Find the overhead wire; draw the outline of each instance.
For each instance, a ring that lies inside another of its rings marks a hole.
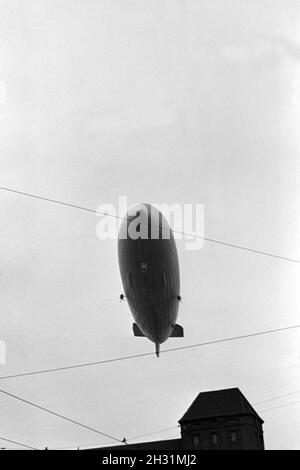
[[[290,402],[280,405],[266,409],[262,410],[259,410],[259,413],[264,413],[281,408],[282,408],[292,405],[300,403],[300,400],[298,400],[296,401]]]
[[[155,355],[155,352],[149,352],[145,353],[137,354],[126,356],[124,356],[108,359],[90,362],[74,364],[72,365],[53,368],[42,369],[34,371],[24,372],[3,376],[0,376],[0,380],[11,379],[21,377],[30,376],[48,373],[57,372],[79,368],[99,365],[104,364],[117,362]],[[161,350],[160,354],[201,347],[238,340],[285,331],[299,328],[300,324],[267,330],[235,336],[198,343],[169,349]]]
[[[296,390],[296,391],[289,392],[284,394],[275,396],[275,397],[258,402],[254,403],[255,406],[258,405],[266,403],[272,401],[276,400],[289,396],[300,393],[300,390]]]
[[[0,440],[11,443],[33,450],[38,450],[37,448],[30,446],[26,444],[21,443],[10,439],[6,438],[0,436]]]
[[[148,433],[135,436],[126,439],[128,442],[134,440],[158,434],[175,429],[181,427],[178,425],[167,428],[159,429],[159,430]],[[79,449],[85,447],[110,445],[111,441],[108,442],[100,442],[85,444],[78,445],[78,444],[66,447],[54,447],[58,450],[69,449]],[[254,403],[254,405],[259,405],[268,402],[286,397],[295,394],[300,393],[300,390],[296,390],[291,392],[280,395],[264,400]],[[300,401],[289,402],[285,404],[274,407],[264,410],[258,410],[258,413],[262,413],[277,409],[283,407],[292,405],[300,402]],[[169,439],[177,437],[177,435],[166,437]]]
[[[66,416],[51,410],[43,406],[37,404],[31,401],[25,399],[0,388],[0,393],[15,399],[43,411],[60,418],[71,423],[96,433],[109,438],[114,441],[118,442],[122,442],[122,440],[101,431],[93,427],[84,424],[76,420],[66,417]]]
[[[168,428],[160,429],[160,430],[136,436],[129,438],[126,439],[128,442],[134,440],[135,440],[153,435],[159,434],[163,432],[169,431],[180,427],[179,425]],[[260,410],[257,412],[261,413],[265,413],[270,411],[300,403],[300,399],[296,401],[290,402],[270,408],[264,410]],[[270,401],[285,397],[294,394],[299,393],[299,391],[295,391],[289,393],[274,397],[267,400],[261,401],[256,403],[256,405],[265,403],[266,401]],[[167,439],[170,439],[178,437],[178,435],[171,435],[173,436],[168,436]],[[98,444],[89,444],[92,445],[96,445]],[[103,445],[100,443],[97,445]],[[108,443],[103,443],[103,444],[107,444]],[[81,447],[83,446],[79,446],[77,447]]]
[[[59,372],[61,371],[99,365],[139,358],[140,357],[154,356],[156,352],[146,352],[148,353],[135,354],[128,356],[122,356],[110,359],[106,359],[98,361],[80,363],[67,366],[57,367],[27,372],[22,372],[15,374],[0,376],[0,380],[11,379],[21,377],[25,377],[33,375],[45,374],[53,372]],[[250,333],[242,335],[219,339],[210,341],[206,341],[202,343],[191,344],[186,346],[181,346],[174,348],[160,350],[161,354],[178,351],[186,349],[198,348],[199,347],[222,343],[264,335],[300,328],[300,324],[280,328],[276,328],[269,330],[260,331],[255,333]]]
[[[14,193],[20,195],[37,199],[52,203],[58,204],[77,209],[118,219],[124,220],[128,219],[128,218],[114,214],[111,214],[107,212],[89,208],[87,207],[59,200],[21,191],[11,188],[0,186],[1,190]],[[176,230],[172,230],[172,232],[189,237],[200,239],[210,242],[226,246],[267,256],[299,264],[300,260],[283,256],[244,246],[215,239],[208,237],[201,236],[193,233],[189,233],[181,231]]]
[[[131,441],[137,439],[144,438],[142,437],[147,437],[153,435],[162,433],[168,431],[172,430],[179,427],[179,425],[175,426],[174,426],[167,428],[161,429],[156,431],[144,434],[131,437],[132,438],[127,438],[127,441]]]

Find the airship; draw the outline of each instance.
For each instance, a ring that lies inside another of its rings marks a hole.
[[[129,209],[120,226],[118,237],[118,254],[119,266],[125,295],[121,293],[120,300],[126,299],[134,319],[133,328],[133,334],[137,337],[146,337],[155,344],[155,351],[158,358],[160,351],[160,345],[170,337],[184,337],[183,327],[176,323],[181,298],[180,293],[180,281],[178,255],[173,233],[167,221],[160,211],[150,204],[136,204]]]

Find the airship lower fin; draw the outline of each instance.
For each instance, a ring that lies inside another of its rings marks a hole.
[[[145,337],[145,336],[140,329],[136,323],[133,323],[133,330],[134,336],[139,337]]]
[[[160,349],[160,344],[159,343],[155,343],[155,348],[156,356],[159,357]]]
[[[178,324],[175,324],[173,328],[173,330],[170,336],[171,337],[184,337],[184,332],[183,327]]]

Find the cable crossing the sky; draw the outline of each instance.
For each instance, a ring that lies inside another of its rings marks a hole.
[[[67,366],[52,368],[13,374],[4,376],[0,376],[0,380],[11,379],[21,377],[31,376],[48,373],[57,372],[79,368],[123,361],[127,360],[155,355],[155,352],[147,352],[149,353],[144,353],[102,360],[92,362],[80,363]],[[284,327],[267,330],[235,336],[198,343],[184,346],[162,350],[161,354],[201,347],[217,344],[259,336],[296,329],[300,328],[300,324]]]
[[[126,217],[120,216],[102,211],[75,204],[70,203],[63,201],[34,194],[21,191],[11,188],[0,186],[0,190],[1,190],[32,198],[69,207],[76,209],[109,217],[112,217],[121,220],[130,220]],[[202,236],[196,234],[183,232],[182,231],[172,230],[172,232],[189,237],[197,238],[209,242],[254,253],[291,262],[300,264],[300,260],[295,259],[286,257],[255,249],[240,245],[227,242],[224,241]]]
[[[22,443],[12,440],[11,440],[7,438],[6,438],[0,436],[0,440],[10,443],[16,444],[16,445],[33,450],[39,450],[36,448]]]
[[[117,442],[122,443],[122,440],[110,435],[98,430],[98,429],[91,427],[73,419],[67,417],[59,413],[53,411],[47,408],[37,404],[18,396],[11,393],[5,390],[1,389],[0,388],[0,393],[1,393],[7,396],[15,399],[31,406],[55,416],[76,425],[101,435],[107,437],[112,440]]]

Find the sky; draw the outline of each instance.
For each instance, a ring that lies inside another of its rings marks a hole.
[[[118,205],[119,196],[126,196],[129,203],[203,204],[204,210],[204,236],[299,260],[300,134],[300,4],[291,0],[79,0],[1,0],[0,11],[0,185],[95,209],[102,203]],[[290,393],[294,394],[254,406],[264,420],[265,447],[269,449],[300,449],[300,401],[298,392],[300,375],[299,330],[293,330],[208,346],[141,358],[40,375],[1,380],[1,376],[23,372],[152,352],[154,346],[146,339],[133,337],[131,313],[126,302],[118,302],[122,287],[118,265],[116,240],[98,240],[97,231],[98,215],[0,190],[0,293],[0,339],[6,345],[6,365],[0,363],[0,388],[116,437],[127,439],[168,428],[172,429],[139,440],[154,440],[180,436],[176,424],[199,392],[238,386],[252,404]],[[180,268],[182,301],[178,321],[185,329],[185,338],[170,338],[163,349],[299,324],[299,264],[206,242],[200,251],[187,251],[184,240],[177,240]],[[104,445],[107,439],[0,393],[1,436],[39,448],[51,448]]]

